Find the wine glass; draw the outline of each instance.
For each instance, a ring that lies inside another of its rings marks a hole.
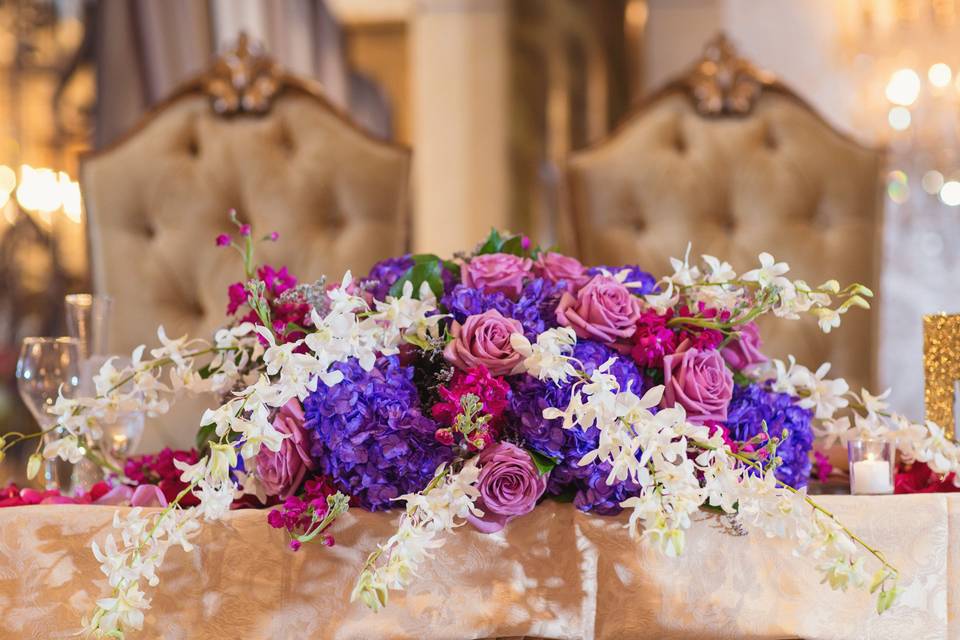
[[[113,300],[109,296],[80,293],[65,296],[66,320],[69,333],[81,342],[80,393],[91,398],[96,395],[93,377],[108,360],[107,349],[109,318]],[[102,443],[103,452],[112,463],[122,466],[127,456],[133,452],[143,433],[145,416],[142,411],[112,412],[110,423],[102,422],[99,426],[103,432]],[[92,465],[82,462],[78,467],[78,476],[83,484],[90,484],[98,479],[99,470]],[[115,357],[113,363],[114,368],[121,369],[130,364],[130,358]]]
[[[60,392],[66,397],[72,396],[80,384],[80,344],[76,339],[63,337],[27,337],[23,341],[16,369],[17,386],[20,396],[44,433],[44,442],[54,441],[66,434],[64,429],[55,427],[56,417],[48,413],[48,409],[55,403]],[[44,462],[44,484],[47,489],[57,489],[68,495],[72,489],[72,464],[58,459]]]

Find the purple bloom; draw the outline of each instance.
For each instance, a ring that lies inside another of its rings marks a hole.
[[[250,236],[252,232],[251,225],[247,224],[242,224],[239,228],[239,232],[241,236],[246,237]]]
[[[646,295],[658,291],[656,280],[653,275],[643,270],[638,265],[623,265],[621,266],[598,266],[587,269],[587,274],[591,276],[601,275],[604,270],[615,275],[624,270],[628,270],[628,274],[624,282],[632,293],[636,295]]]
[[[395,258],[389,258],[376,263],[371,269],[368,275],[361,280],[361,284],[376,299],[381,300],[385,299],[392,285],[404,275],[414,264],[412,257],[408,254]]]
[[[221,234],[216,237],[216,246],[221,247],[229,246],[231,243],[231,237],[227,234]]]
[[[809,456],[813,442],[813,434],[810,424],[813,412],[796,405],[794,398],[787,394],[770,391],[756,383],[744,387],[736,386],[729,407],[726,423],[729,439],[738,442],[745,442],[762,431],[762,422],[766,421],[768,433],[773,437],[779,437],[785,429],[789,433],[777,448],[777,455],[784,461],[775,473],[779,480],[796,488],[806,486],[812,466]]]
[[[576,491],[575,505],[580,509],[605,514],[620,512],[619,503],[638,489],[630,483],[618,483],[610,487],[605,481],[610,469],[609,463],[594,463],[584,466],[578,466],[579,460],[589,451],[595,449],[599,439],[599,430],[594,426],[585,432],[579,429],[562,429],[562,419],[547,420],[542,417],[543,408],[552,407],[566,407],[570,400],[572,383],[557,385],[528,376],[517,376],[512,380],[513,388],[511,407],[519,434],[527,446],[558,461],[549,478],[547,492],[556,495],[571,489]],[[572,356],[582,362],[588,374],[612,357],[617,358],[610,370],[624,389],[630,384],[634,393],[643,394],[643,379],[635,364],[604,345],[588,340],[581,340],[575,348]]]
[[[275,242],[279,240],[280,235],[278,231],[274,231],[269,234],[268,239]]]
[[[313,442],[311,452],[321,471],[330,477],[336,486],[353,497],[364,509],[379,510],[400,506],[392,500],[402,494],[419,491],[431,480],[438,465],[451,459],[451,450],[435,441],[436,422],[421,413],[418,391],[413,382],[413,368],[401,366],[396,356],[380,357],[371,371],[365,372],[355,360],[333,366],[344,374],[344,381],[330,388],[320,382],[316,391],[304,401],[305,427],[312,432]]]
[[[505,317],[514,319],[520,322],[528,338],[533,339],[547,329],[557,327],[555,309],[565,288],[565,283],[552,283],[540,277],[528,282],[524,287],[519,298],[514,302],[502,293],[486,293],[478,289],[461,284],[454,287],[443,297],[442,303],[457,322],[463,324],[469,316],[481,314],[492,309],[497,311]]]

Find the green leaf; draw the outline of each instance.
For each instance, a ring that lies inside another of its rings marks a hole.
[[[425,281],[438,299],[443,296],[442,267],[438,258],[432,261],[427,261],[416,264],[391,286],[388,294],[394,297],[401,297],[406,281],[413,285],[413,297],[419,299],[421,286]]]
[[[215,438],[215,431],[216,425],[212,423],[211,424],[203,425],[199,430],[196,437],[196,443],[198,451],[202,454],[209,446],[209,442]]]
[[[514,236],[502,244],[500,252],[522,257],[524,254],[522,236]]]
[[[311,332],[309,330],[297,323],[292,322],[288,322],[284,329],[284,335],[288,335],[292,333],[300,332],[301,333],[308,334]]]
[[[416,254],[411,257],[415,265],[433,262],[442,262],[441,258],[434,254]]]
[[[502,237],[496,229],[492,228],[490,233],[487,239],[477,252],[478,255],[494,253],[499,253],[504,242]]]
[[[540,453],[534,450],[527,450],[533,462],[537,469],[539,475],[543,476],[550,472],[558,463],[555,459]]]
[[[451,260],[443,261],[443,267],[454,276],[456,280],[461,280],[461,268],[459,264]]]

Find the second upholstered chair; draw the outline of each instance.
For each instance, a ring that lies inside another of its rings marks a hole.
[[[860,282],[877,290],[881,151],[866,148],[837,132],[794,93],[738,56],[722,36],[708,46],[704,57],[685,75],[650,97],[606,141],[571,156],[567,178],[575,246],[584,262],[604,264],[637,263],[658,274],[669,270],[669,256],[681,257],[689,240],[695,254],[711,254],[729,260],[741,273],[755,266],[762,250],[790,263],[794,276],[815,285],[834,277],[843,283]],[[825,337],[812,319],[772,322],[762,327],[768,353],[775,357],[795,354],[800,362],[813,367],[826,360],[834,363],[831,375],[846,377],[855,391],[874,379],[876,312],[855,311],[845,316],[842,328]]]

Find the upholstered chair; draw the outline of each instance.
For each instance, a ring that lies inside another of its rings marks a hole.
[[[607,139],[570,157],[566,178],[573,232],[571,242],[585,262],[605,264],[637,263],[660,275],[670,269],[669,256],[682,257],[689,240],[693,255],[708,254],[727,259],[741,273],[758,265],[758,254],[765,250],[791,265],[792,275],[815,286],[832,277],[843,283],[860,282],[877,291],[878,271],[881,151],[866,148],[836,131],[797,95],[738,56],[722,36],[708,46],[704,58],[686,74],[650,97]],[[844,317],[842,328],[823,336],[812,317],[793,322],[767,319],[762,328],[767,353],[778,358],[791,354],[811,368],[829,360],[833,365],[831,376],[844,376],[855,390],[874,381],[876,311],[854,310]]]
[[[376,260],[405,252],[408,244],[408,179],[410,155],[407,149],[371,138],[331,105],[310,82],[287,75],[242,37],[237,49],[216,60],[209,72],[193,80],[153,110],[120,141],[85,158],[80,174],[87,213],[94,291],[114,296],[114,310],[110,335],[112,352],[128,354],[139,343],[156,344],[156,327],[163,324],[168,336],[208,337],[226,321],[227,285],[243,278],[238,253],[213,246],[216,234],[234,231],[227,212],[235,208],[241,221],[251,223],[257,236],[279,231],[279,242],[258,244],[258,261],[283,266],[310,283],[324,274],[338,281],[346,269],[363,274]],[[150,450],[166,444],[188,445],[199,424],[198,404],[192,403],[149,426],[141,450]]]

